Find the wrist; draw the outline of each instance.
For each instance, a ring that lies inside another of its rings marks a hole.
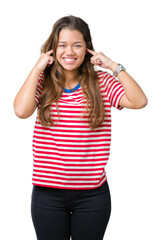
[[[35,65],[32,70],[32,72],[39,73],[39,75],[42,71],[42,69]]]
[[[117,69],[119,65],[117,64],[119,63],[113,62],[109,65],[109,69],[113,72]]]

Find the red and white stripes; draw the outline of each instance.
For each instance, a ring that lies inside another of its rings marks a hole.
[[[38,118],[36,118],[33,136],[33,158],[34,162],[33,167],[33,177],[32,181],[34,185],[66,189],[90,189],[100,187],[106,180],[106,176],[105,167],[109,158],[111,138],[111,106],[122,109],[119,105],[119,102],[124,93],[124,90],[120,82],[107,72],[98,71],[97,73],[99,77],[100,89],[104,104],[105,112],[105,119],[101,126],[92,131],[89,127],[86,114],[83,118],[79,117],[83,114],[82,105],[84,102],[84,97],[80,87],[76,92],[69,93],[63,92],[58,104],[60,117],[59,121],[55,103],[52,104],[51,111],[52,120],[57,123],[55,126],[43,127],[38,120]],[[43,76],[41,73],[38,83],[35,100],[38,104],[39,97],[42,89],[41,84],[43,80]]]

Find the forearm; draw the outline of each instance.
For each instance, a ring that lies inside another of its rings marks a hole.
[[[127,72],[123,71],[121,71],[117,76],[117,77],[121,83],[125,91],[125,95],[123,96],[122,97],[119,103],[119,105],[123,107],[132,108],[136,109],[137,108],[141,108],[147,105],[147,100],[146,96],[139,85],[136,82]],[[106,69],[110,69],[113,73],[118,67],[118,65],[117,63],[113,61],[102,53],[101,52],[97,53],[95,51],[88,49],[86,50],[92,55],[93,55],[90,60],[93,65],[99,66]]]
[[[140,86],[137,83],[126,71],[122,71],[118,73],[117,77],[121,83],[125,91],[125,95],[126,97],[133,106],[133,108],[138,108],[147,104],[147,98]],[[110,67],[110,70],[114,72],[118,66],[118,64],[117,63],[113,63]]]
[[[36,107],[35,97],[38,80],[40,74],[40,70],[36,68],[33,68],[28,76],[26,80],[17,94],[14,100],[14,107],[15,113],[18,117],[22,118],[26,118],[28,117],[32,114]]]

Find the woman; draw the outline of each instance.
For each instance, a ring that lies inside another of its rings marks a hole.
[[[32,115],[37,107],[37,114],[33,137],[33,155],[34,159],[33,174],[33,186],[31,210],[33,222],[38,240],[69,240],[71,235],[73,240],[102,240],[109,220],[111,209],[111,199],[105,169],[109,157],[111,138],[111,107],[113,106],[119,109],[123,107],[137,109],[147,106],[147,99],[141,88],[127,72],[123,66],[113,61],[102,53],[95,52],[92,43],[89,27],[82,19],[72,16],[67,16],[58,20],[54,25],[51,33],[49,37],[42,47],[41,51],[41,55],[22,87],[15,98],[14,105],[16,115],[21,118],[27,118]],[[107,70],[105,71],[96,71],[94,66],[99,66]],[[114,76],[108,73],[108,69],[113,71]]]

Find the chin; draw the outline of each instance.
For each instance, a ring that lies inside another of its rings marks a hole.
[[[64,70],[73,71],[77,70],[81,65],[81,64],[73,66],[69,64],[70,65],[65,65],[60,62],[59,63]]]

